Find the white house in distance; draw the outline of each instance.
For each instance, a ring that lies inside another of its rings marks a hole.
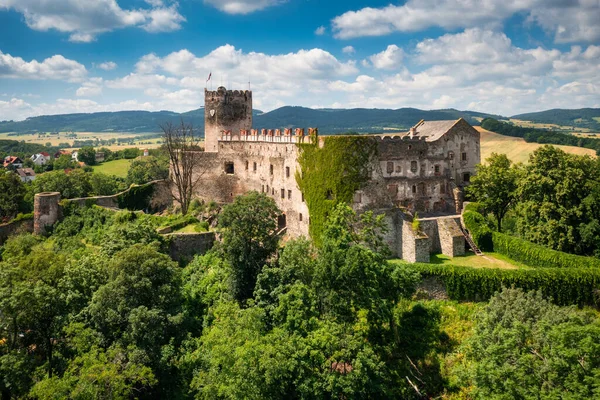
[[[21,168],[16,170],[16,172],[19,176],[22,182],[30,182],[36,179],[36,174],[32,168]]]
[[[72,152],[71,155],[73,161],[78,162],[78,151],[76,150]]]
[[[50,161],[51,157],[49,153],[45,152],[41,152],[31,156],[31,160],[32,160],[34,164],[41,166],[46,164]]]

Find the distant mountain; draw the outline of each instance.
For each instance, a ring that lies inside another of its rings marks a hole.
[[[600,133],[600,108],[584,108],[582,109],[554,109],[545,111],[530,113],[516,115],[511,117],[511,118],[546,124],[556,124],[562,126],[567,126],[581,128],[587,128]]]
[[[364,133],[368,132],[377,133],[389,130],[406,130],[422,119],[429,120],[442,120],[464,118],[474,125],[478,125],[480,120],[486,117],[505,118],[501,116],[475,112],[450,109],[428,111],[412,108],[404,108],[395,110],[385,109],[315,109],[287,106],[265,113],[259,110],[253,111],[255,128],[318,127],[321,133],[339,133],[352,131]],[[204,108],[182,113],[163,111],[156,112],[140,111],[105,112],[86,114],[70,114],[32,117],[22,121],[0,121],[0,132],[54,132],[58,131],[91,132],[160,132],[160,125],[168,122],[177,123],[182,119],[200,129],[204,129]]]

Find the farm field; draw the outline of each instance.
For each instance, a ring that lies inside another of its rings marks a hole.
[[[43,145],[49,143],[53,146],[57,147],[62,143],[68,143],[72,145],[74,140],[95,140],[96,138],[100,140],[120,139],[131,138],[131,139],[140,138],[151,133],[130,133],[108,132],[61,132],[57,135],[43,134],[42,135],[34,134],[25,134],[13,135],[9,133],[0,133],[0,139],[14,140]],[[151,139],[145,138],[142,140],[135,140],[133,145],[129,144],[116,144],[96,147],[105,147],[111,150],[118,150],[130,147],[156,148],[160,147],[162,139],[158,138]],[[64,149],[73,150],[78,148],[70,147],[64,147]],[[71,136],[76,134],[76,138]],[[68,133],[70,137],[66,137]]]
[[[134,160],[126,159],[118,159],[120,160],[109,161],[92,167],[94,172],[98,172],[103,173],[109,175],[116,175],[114,176],[125,178],[129,169],[130,164]]]
[[[555,124],[547,123],[549,124],[539,123],[516,119],[510,119],[506,122],[510,122],[515,125],[527,128],[547,129],[552,130],[568,131],[574,133],[589,133],[592,131],[588,128],[576,127],[574,130],[572,126],[563,126]]]
[[[515,162],[528,162],[529,155],[543,144],[533,143],[527,143],[524,139],[520,138],[505,136],[489,131],[477,126],[476,128],[481,134],[481,158],[482,162],[490,156],[493,152],[497,153],[506,154],[508,158]],[[554,145],[568,153],[580,155],[589,155],[595,157],[595,151],[591,149],[587,149],[573,146]]]

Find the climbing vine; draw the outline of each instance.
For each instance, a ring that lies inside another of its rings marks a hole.
[[[149,207],[149,203],[153,193],[154,189],[153,183],[147,183],[147,184],[136,186],[138,185],[132,185],[130,189],[120,194],[117,198],[118,205],[120,209],[137,210],[143,210]]]
[[[324,138],[324,145],[320,147],[317,140],[311,140],[311,143],[298,144],[300,151],[298,160],[301,170],[296,173],[296,180],[300,189],[304,196],[310,215],[309,234],[316,244],[320,244],[321,235],[327,216],[337,203],[351,203],[355,191],[370,179],[369,163],[377,153],[377,144],[373,138],[350,136],[332,136]]]

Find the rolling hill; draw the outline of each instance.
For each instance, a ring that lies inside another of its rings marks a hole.
[[[395,110],[385,109],[315,109],[287,106],[265,113],[259,110],[254,110],[254,128],[319,127],[321,133],[341,133],[350,131],[376,133],[391,129],[407,129],[422,119],[432,120],[456,119],[463,117],[473,124],[478,124],[480,119],[487,117],[503,118],[504,117],[469,111],[460,111],[452,109],[436,110],[423,110],[412,108],[404,108]],[[182,119],[187,123],[191,123],[202,130],[204,126],[204,108],[199,108],[182,114],[169,111],[150,112],[144,111],[105,112],[86,114],[70,114],[32,117],[22,121],[0,121],[0,132],[62,132],[66,131],[83,132],[160,132],[160,125],[168,122],[177,123]]]
[[[510,118],[514,119],[528,121],[543,124],[553,124],[566,127],[585,128],[589,129],[595,132],[600,132],[600,108],[584,108],[582,109],[554,109],[538,112],[515,115]]]

